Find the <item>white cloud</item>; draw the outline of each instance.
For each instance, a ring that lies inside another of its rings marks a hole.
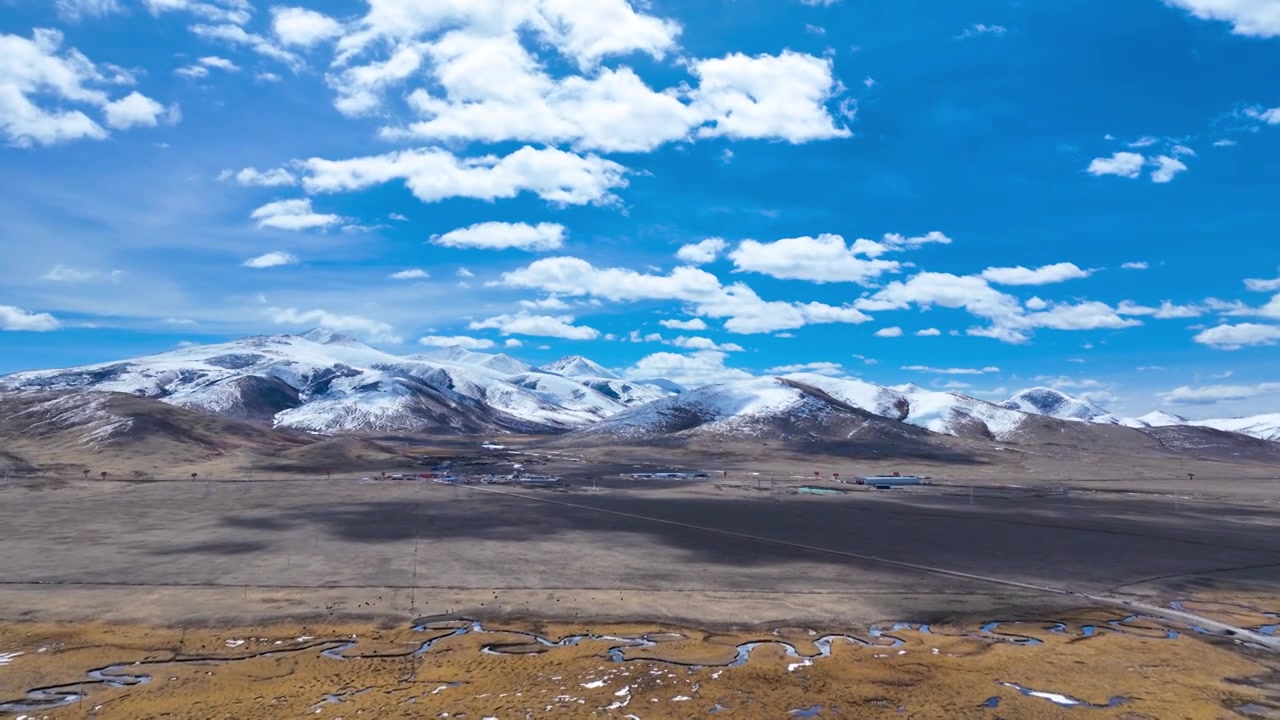
[[[1146,163],[1146,159],[1142,154],[1129,152],[1117,152],[1108,158],[1096,158],[1091,161],[1086,171],[1095,176],[1114,175],[1129,178],[1135,178],[1139,176],[1143,167]]]
[[[476,275],[471,271],[464,267],[459,267],[455,273],[456,276],[460,278],[472,278]]]
[[[518,348],[523,346],[524,344],[522,341],[516,338],[509,338],[504,341],[504,346],[508,348]]]
[[[464,336],[432,336],[419,337],[418,343],[425,346],[444,347],[452,347],[456,346],[471,350],[492,348],[495,344],[494,340]]]
[[[113,270],[107,271],[95,269],[80,269],[57,264],[42,277],[42,279],[57,282],[72,283],[105,282],[118,282],[124,275],[123,270]]]
[[[402,280],[421,279],[427,279],[431,275],[426,271],[419,268],[410,268],[393,273],[388,276],[392,279]]]
[[[272,11],[272,29],[277,38],[284,44],[307,48],[324,41],[340,36],[344,30],[342,24],[328,16],[318,12],[298,7],[274,7]]]
[[[834,5],[840,1],[838,0],[800,0],[801,3],[808,6],[819,7],[829,7]]]
[[[219,41],[238,46],[244,46],[265,57],[276,60],[293,69],[302,68],[302,60],[296,55],[275,44],[266,38],[255,33],[249,33],[237,24],[231,23],[212,25],[205,24],[190,26],[190,32],[203,39]]]
[[[295,308],[287,308],[271,307],[264,311],[269,320],[277,324],[296,326],[310,326],[321,327],[335,331],[357,335],[371,341],[398,344],[403,340],[394,333],[393,327],[387,323],[355,315],[341,315],[318,309],[302,311]]]
[[[536,315],[522,311],[515,314],[505,314],[469,323],[469,329],[495,329],[504,335],[516,334],[559,338],[575,340],[592,340],[600,336],[599,331],[590,327],[573,325],[575,318],[569,315],[554,316]]]
[[[1149,263],[1145,261],[1135,261],[1133,262],[1126,262],[1121,265],[1121,269],[1132,270],[1145,270],[1149,268]]]
[[[935,328],[927,328],[915,332],[915,336],[926,337],[934,337],[942,335],[941,331]]]
[[[690,66],[691,73],[700,80],[698,85],[690,94],[693,110],[712,124],[698,128],[698,137],[775,138],[795,143],[821,139],[851,136],[848,128],[838,127],[824,105],[835,93],[839,83],[834,79],[832,59],[785,51],[778,56],[760,55],[753,58],[737,52],[723,58],[694,61]]]
[[[61,323],[49,313],[34,313],[11,305],[0,305],[0,330],[11,331],[34,331],[39,332],[55,330],[61,327]]]
[[[906,309],[913,305],[923,308],[934,307],[961,308],[973,315],[990,321],[991,325],[984,328],[970,328],[966,333],[972,336],[988,337],[1008,343],[1024,343],[1035,328],[1067,330],[1118,329],[1142,325],[1140,321],[1122,317],[1104,303],[1089,301],[1074,303],[1053,303],[1033,298],[1025,309],[1017,298],[992,288],[985,279],[977,276],[957,276],[949,273],[921,272],[905,281],[893,281],[873,295],[856,301],[854,306],[866,310],[881,310]]]
[[[311,200],[307,198],[276,201],[262,206],[253,211],[251,218],[257,220],[258,227],[270,227],[289,230],[298,230],[328,227],[345,221],[341,216],[332,214],[318,214],[313,212]]]
[[[1063,262],[1030,269],[1022,266],[1010,267],[990,267],[979,275],[990,282],[999,284],[1020,286],[1031,285],[1042,285],[1063,282],[1068,280],[1086,278],[1092,274],[1093,270],[1084,270],[1069,262]]]
[[[683,245],[676,252],[677,259],[692,265],[700,265],[714,261],[727,246],[726,240],[718,237],[711,237],[696,243]]]
[[[252,16],[252,7],[247,0],[142,0],[142,2],[153,15],[171,11],[183,11],[192,13],[210,21],[230,23],[240,25],[248,23]]]
[[[537,261],[524,268],[502,274],[499,284],[511,287],[529,288],[566,296],[586,296],[619,302],[631,302],[645,300],[679,300],[692,306],[691,314],[704,317],[727,318],[725,329],[738,333],[761,333],[796,328],[819,323],[861,323],[870,318],[851,306],[838,307],[815,302],[795,303],[762,300],[749,286],[739,283],[724,287],[716,276],[698,268],[683,266],[675,268],[670,275],[650,275],[623,268],[596,268],[586,261],[575,257],[555,257]]]
[[[720,344],[708,338],[695,336],[693,337],[679,336],[668,343],[674,346],[690,350],[713,350],[727,352],[740,352],[745,351],[743,347],[735,343],[728,343]]]
[[[909,365],[901,367],[904,370],[933,374],[948,375],[980,375],[1000,372],[1000,367],[990,366],[979,368],[939,368],[921,365]]]
[[[258,256],[245,261],[242,265],[248,268],[262,269],[287,265],[297,264],[300,260],[294,255],[288,252],[274,251]]]
[[[738,271],[756,272],[780,279],[806,280],[819,283],[832,282],[846,282],[867,283],[885,273],[898,271],[903,266],[899,261],[879,259],[886,253],[916,248],[929,243],[949,244],[951,239],[935,230],[919,237],[907,237],[896,234],[886,234],[881,241],[858,239],[847,245],[842,235],[822,234],[815,238],[809,236],[782,239],[769,244],[747,239],[728,255]]]
[[[407,222],[408,218],[402,214],[393,212],[388,215],[388,219],[391,220],[401,222]]]
[[[624,376],[633,380],[660,379],[669,379],[688,387],[694,388],[710,384],[722,383],[753,378],[750,373],[736,368],[728,368],[723,364],[728,354],[717,351],[701,351],[686,355],[668,352],[661,352],[648,355],[641,359],[633,366],[624,371]]]
[[[1154,183],[1169,183],[1177,174],[1187,170],[1187,166],[1179,160],[1168,156],[1161,155],[1152,160],[1158,167],[1151,172],[1151,178]]]
[[[1251,291],[1262,292],[1271,292],[1280,291],[1280,277],[1273,279],[1245,279],[1244,283],[1247,289]]]
[[[103,109],[107,124],[116,129],[126,129],[139,126],[155,127],[163,120],[168,123],[176,122],[181,116],[176,105],[168,107],[135,91],[124,97],[105,105]]]
[[[1201,331],[1193,338],[1195,342],[1219,349],[1234,350],[1248,346],[1273,345],[1280,341],[1280,325],[1268,325],[1252,323],[1241,323],[1239,324],[1224,324]]]
[[[1180,155],[1194,157],[1198,156],[1196,152],[1191,148],[1181,144],[1176,144],[1172,147],[1171,151],[1173,155]]]
[[[844,367],[839,363],[824,361],[785,365],[770,368],[765,372],[776,375],[784,375],[794,373],[810,373],[835,377],[845,375]]]
[[[176,69],[174,73],[191,78],[200,78],[208,76],[210,68],[215,68],[229,72],[238,72],[241,68],[230,60],[217,56],[206,56],[198,59],[196,63]]]
[[[117,0],[55,0],[55,10],[61,19],[71,22],[76,22],[88,17],[100,17],[119,12],[121,8]]]
[[[1219,147],[1230,147],[1234,146],[1238,144],[1236,141],[1229,139],[1221,139],[1214,142],[1212,146]]]
[[[659,325],[672,329],[695,331],[699,331],[707,329],[707,324],[701,318],[693,318],[688,320],[680,320],[668,319],[659,321]]]
[[[1254,385],[1213,385],[1197,387],[1181,386],[1159,395],[1165,402],[1173,404],[1207,405],[1230,401],[1245,400],[1280,392],[1280,383],[1262,383]]]
[[[565,229],[562,225],[543,222],[536,225],[530,225],[526,223],[483,222],[431,237],[430,242],[437,245],[456,248],[501,249],[518,249],[532,251],[545,251],[560,248],[563,244]]]
[[[277,168],[260,171],[253,167],[249,167],[236,172],[225,170],[218,176],[221,181],[233,180],[240,185],[245,186],[273,187],[288,186],[295,186],[298,182],[297,178],[289,171],[282,168]]]
[[[999,25],[989,25],[981,23],[977,23],[965,29],[961,34],[956,37],[959,39],[965,39],[987,35],[1002,36],[1008,32],[1007,28]]]
[[[581,156],[553,148],[536,149],[526,146],[502,158],[491,156],[460,158],[440,149],[410,150],[336,161],[313,158],[302,163],[310,173],[303,182],[309,192],[336,192],[357,190],[402,179],[411,192],[422,202],[436,202],[447,198],[462,197],[487,200],[514,197],[526,190],[549,202],[566,205],[610,202],[613,198],[610,190],[627,186],[626,169],[616,163],[593,155]]]
[[[1201,20],[1220,21],[1231,23],[1233,34],[1257,37],[1273,37],[1280,36],[1280,10],[1274,0],[1164,0],[1167,4],[1184,9]]]
[[[564,310],[570,307],[568,303],[557,297],[548,297],[535,300],[520,300],[520,306],[530,309],[551,310]]]
[[[873,334],[877,337],[888,338],[894,338],[903,336],[903,330],[899,327],[888,327],[878,330]]]
[[[136,91],[114,102],[101,86],[134,83],[132,75],[125,70],[109,65],[98,66],[76,49],[61,50],[63,35],[56,30],[36,28],[30,39],[15,35],[0,34],[0,133],[17,146],[48,145],[80,139],[105,139],[109,132],[81,110],[66,107],[72,103],[102,109],[109,125],[119,128],[156,124],[161,119],[177,121],[177,107],[167,108]]]
[[[1161,303],[1159,307],[1142,306],[1128,301],[1121,302],[1116,308],[1116,312],[1121,315],[1138,316],[1149,316],[1159,319],[1179,319],[1199,317],[1204,314],[1205,308],[1189,305],[1178,305],[1166,300]]]
[[[1275,125],[1280,124],[1280,107],[1267,109],[1259,108],[1250,108],[1245,111],[1245,115],[1270,125]]]
[[[1158,138],[1150,136],[1144,136],[1133,142],[1127,143],[1127,146],[1131,148],[1143,148],[1153,146],[1160,142]]]

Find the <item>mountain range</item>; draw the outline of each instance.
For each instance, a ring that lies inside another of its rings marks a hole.
[[[345,335],[318,328],[301,335],[254,336],[218,344],[193,346],[135,359],[64,369],[22,372],[0,377],[0,394],[115,393],[152,399],[199,414],[311,434],[388,433],[471,434],[506,433],[546,434],[572,432],[586,439],[621,438],[652,440],[666,435],[760,437],[783,434],[872,439],[879,433],[900,440],[936,434],[1009,444],[1090,426],[1118,426],[1175,442],[1196,444],[1193,427],[1280,442],[1280,414],[1230,419],[1193,421],[1161,411],[1134,418],[1120,417],[1095,404],[1051,388],[1030,388],[997,403],[909,384],[888,387],[854,379],[802,373],[766,377],[689,389],[666,379],[628,380],[582,356],[570,356],[538,368],[505,354],[488,354],[455,347],[402,356],[375,349]],[[123,429],[125,422],[94,424],[89,441],[98,442]]]

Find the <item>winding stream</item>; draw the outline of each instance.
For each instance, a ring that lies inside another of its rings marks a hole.
[[[733,647],[733,657],[723,662],[689,662],[653,653],[661,644],[690,639],[680,633],[656,632],[629,637],[589,633],[553,639],[532,632],[488,627],[480,620],[450,616],[435,616],[414,620],[412,629],[424,633],[440,633],[404,652],[353,653],[361,643],[356,637],[314,640],[302,637],[292,644],[237,656],[204,655],[117,663],[87,671],[85,680],[29,689],[23,698],[0,702],[0,713],[31,713],[81,702],[93,687],[128,688],[152,682],[151,668],[189,664],[222,664],[315,651],[322,657],[342,662],[424,656],[445,640],[463,635],[500,635],[507,640],[483,644],[479,652],[492,655],[529,655],[588,642],[610,642],[604,656],[616,663],[644,662],[696,669],[742,667],[760,647],[778,647],[790,661],[789,671],[831,656],[834,644],[843,642],[856,647],[891,649],[906,645],[901,632],[938,635],[928,624],[899,623],[869,627],[866,638],[848,634],[830,634],[813,637],[814,654],[805,654],[774,632],[775,639],[749,640]],[[985,622],[976,633],[949,633],[942,636],[965,637],[1020,646],[1040,645],[1044,641],[1027,632],[1044,631],[1069,638],[1089,639],[1104,631],[1148,638],[1176,640],[1180,633],[1166,627],[1169,623],[1150,616],[1131,615],[1120,619],[1075,626],[1060,622],[1037,623],[998,621]],[[1043,698],[1064,706],[1104,708],[1113,707],[1125,698],[1114,698],[1106,705],[1094,705],[1061,694],[1030,690],[1012,682],[1000,683],[1025,695]],[[1277,624],[1259,626],[1255,631],[1275,636]],[[1274,619],[1276,614],[1238,607]],[[991,698],[989,707],[998,706],[999,698]],[[1182,603],[1173,603],[1174,609],[1182,610]],[[637,657],[634,651],[648,651]],[[1191,631],[1203,631],[1191,625]]]

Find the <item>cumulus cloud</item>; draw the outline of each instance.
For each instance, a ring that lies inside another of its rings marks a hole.
[[[559,295],[574,297],[584,296],[617,302],[631,302],[649,300],[675,300],[688,304],[692,314],[700,317],[727,318],[725,329],[737,333],[765,333],[823,323],[858,323],[870,320],[865,314],[850,306],[838,307],[815,302],[793,303],[763,300],[749,287],[741,283],[724,286],[716,276],[701,269],[687,266],[677,267],[668,275],[646,274],[623,268],[596,268],[586,261],[576,257],[555,257],[537,261],[526,267],[502,274],[499,284],[510,287],[529,288]]]
[[[508,348],[518,348],[523,346],[524,344],[522,341],[516,338],[507,338],[504,342],[504,346]]]
[[[262,269],[286,265],[297,264],[300,260],[294,255],[288,252],[274,251],[246,260],[242,265],[248,268]]]
[[[684,336],[679,336],[670,341],[669,344],[678,347],[691,350],[714,350],[726,352],[740,352],[745,351],[743,347],[735,343],[718,343],[709,338],[697,336],[690,337]]]
[[[1147,159],[1142,154],[1129,152],[1116,152],[1112,156],[1104,158],[1096,158],[1091,161],[1086,171],[1095,176],[1114,175],[1129,178],[1138,178]]]
[[[964,310],[975,316],[990,321],[990,326],[969,328],[966,332],[971,336],[988,337],[1008,343],[1023,343],[1036,328],[1065,330],[1118,329],[1142,325],[1140,321],[1123,317],[1105,303],[1090,301],[1074,303],[1053,303],[1034,297],[1025,307],[1016,297],[992,288],[984,278],[976,276],[959,276],[947,273],[921,272],[905,281],[893,281],[873,295],[857,300],[854,306],[866,310],[901,310],[914,306],[924,309],[936,306]]]
[[[1140,153],[1128,152],[1117,152],[1109,157],[1101,157],[1093,159],[1085,170],[1095,176],[1112,175],[1132,179],[1138,178],[1145,167],[1153,167],[1149,177],[1153,183],[1162,184],[1172,181],[1174,177],[1188,169],[1183,161],[1168,155],[1159,155],[1148,157]],[[1195,155],[1189,148],[1178,145],[1171,151],[1176,155]],[[1145,138],[1137,143],[1131,143],[1130,147],[1143,147],[1158,141],[1153,138]]]
[[[685,354],[661,352],[648,355],[640,359],[635,365],[624,370],[623,375],[631,380],[670,379],[686,387],[695,388],[707,385],[750,379],[754,376],[743,370],[724,366],[727,353],[719,351],[710,350]]]
[[[418,343],[425,346],[442,347],[460,347],[471,350],[475,350],[492,348],[495,344],[493,340],[466,336],[438,336],[432,335],[419,338]]]
[[[250,166],[237,172],[226,170],[219,174],[218,179],[222,181],[233,181],[242,186],[275,187],[297,185],[298,179],[289,171],[282,168],[277,168],[260,171]]]
[[[900,261],[881,259],[887,253],[918,248],[926,244],[949,244],[952,240],[940,232],[933,231],[921,236],[908,237],[897,234],[887,234],[879,241],[859,239],[847,244],[842,236],[834,234],[788,238],[769,243],[746,240],[728,255],[737,271],[761,273],[779,279],[795,279],[821,283],[830,282],[844,282],[867,283],[885,273],[898,271],[902,266]]]
[[[1280,341],[1280,325],[1272,325],[1252,323],[1241,323],[1239,324],[1224,324],[1201,331],[1192,338],[1195,342],[1218,349],[1234,350],[1249,346],[1273,345]]]
[[[692,265],[700,265],[714,261],[727,246],[726,240],[718,237],[704,239],[698,243],[686,244],[679,248],[676,253],[677,259]]]
[[[1145,261],[1135,261],[1133,262],[1126,262],[1121,265],[1121,269],[1132,270],[1145,270],[1149,268],[1149,263]]]
[[[299,230],[329,227],[343,222],[344,218],[338,215],[314,213],[310,198],[275,201],[262,206],[252,212],[251,218],[257,221],[259,227],[269,227],[290,230]]]
[[[694,61],[689,70],[698,80],[698,85],[690,94],[693,109],[710,124],[698,128],[698,137],[774,138],[795,142],[851,136],[849,129],[836,125],[824,104],[832,98],[837,86],[831,59],[785,51],[778,56],[762,55],[752,57],[737,52],[722,58]]]
[[[126,129],[139,126],[154,127],[162,121],[172,123],[181,118],[176,105],[167,107],[156,101],[135,91],[124,97],[106,104],[103,109],[107,124],[116,129]]]
[[[699,331],[707,329],[707,324],[701,318],[693,318],[688,320],[683,320],[668,319],[659,321],[659,325],[672,329],[695,331]]]
[[[1167,392],[1160,393],[1160,397],[1166,402],[1172,404],[1209,405],[1221,402],[1245,400],[1280,392],[1280,383],[1262,383],[1254,385],[1213,385],[1196,387],[1181,386]]]
[[[1022,266],[1010,267],[991,267],[983,271],[980,276],[992,283],[1018,286],[1050,284],[1089,277],[1093,271],[1081,269],[1073,263],[1063,262],[1030,269]]]
[[[294,308],[270,307],[263,312],[271,322],[282,325],[320,327],[339,332],[353,334],[374,342],[383,342],[397,344],[403,341],[394,333],[394,328],[387,323],[356,315],[347,315],[332,313],[323,309],[301,310]]]
[[[874,334],[876,337],[891,338],[902,337],[904,333],[900,327],[888,327],[877,330]]]
[[[1151,180],[1155,183],[1168,183],[1178,174],[1187,170],[1187,166],[1178,159],[1162,155],[1151,160],[1157,167],[1150,173]]]
[[[108,126],[120,129],[157,124],[161,121],[177,121],[177,106],[167,107],[136,91],[114,101],[102,87],[134,83],[132,74],[113,66],[98,66],[77,49],[62,50],[63,36],[58,30],[36,28],[30,38],[0,33],[0,132],[13,144],[20,146],[49,145],[81,139],[105,139],[109,132],[81,109],[71,109],[68,104],[100,109]]]
[[[505,335],[517,334],[534,336],[553,337],[575,340],[593,340],[600,336],[599,331],[591,327],[574,325],[575,318],[570,315],[553,316],[535,315],[522,311],[515,314],[505,314],[469,323],[469,329],[494,329]]]
[[[926,337],[934,337],[942,335],[941,331],[935,328],[926,328],[915,332],[915,336]]]
[[[311,10],[297,7],[274,7],[272,11],[272,30],[282,44],[307,48],[324,41],[340,36],[344,30],[342,24],[327,15]]]
[[[425,279],[429,278],[430,274],[426,271],[419,268],[408,268],[388,275],[391,279],[402,280]]]
[[[304,64],[298,56],[258,34],[247,32],[238,24],[229,22],[218,24],[200,24],[191,26],[190,31],[197,36],[206,40],[223,42],[231,45],[246,47],[264,57],[278,61],[293,69],[301,68]]]
[[[1239,35],[1265,38],[1280,36],[1280,13],[1274,0],[1165,0],[1166,4],[1183,9],[1202,20],[1226,22],[1232,24],[1232,32]]]
[[[40,312],[31,312],[18,307],[7,305],[0,305],[0,330],[9,331],[31,331],[40,332],[57,330],[62,324],[52,314]]]
[[[794,373],[810,373],[835,377],[846,375],[844,369],[840,363],[824,361],[784,365],[767,369],[767,373],[775,375],[784,375]]]
[[[308,173],[303,182],[309,192],[339,192],[359,190],[400,179],[418,199],[428,203],[456,197],[490,200],[515,197],[522,192],[532,192],[545,201],[562,205],[579,205],[613,201],[611,190],[627,186],[626,169],[617,163],[593,155],[581,156],[554,148],[537,149],[527,146],[503,157],[490,156],[461,158],[441,149],[408,150],[338,161],[312,158],[302,163]]]
[[[491,222],[483,222],[431,237],[430,242],[437,245],[456,248],[499,249],[518,249],[532,251],[546,251],[560,248],[563,244],[565,229],[562,225],[544,222],[533,225],[525,223]]]

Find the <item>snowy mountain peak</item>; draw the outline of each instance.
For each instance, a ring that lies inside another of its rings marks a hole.
[[[541,367],[540,369],[549,372],[572,378],[594,378],[621,379],[616,375],[593,361],[579,355],[567,356],[547,365]]]
[[[999,404],[1005,408],[1067,420],[1072,420],[1110,424],[1120,424],[1120,420],[1106,410],[1091,402],[1077,398],[1058,390],[1045,387],[1036,387],[1020,391]]]
[[[324,328],[320,327],[316,327],[301,334],[300,337],[316,343],[328,345],[339,345],[349,347],[367,347],[362,343],[348,335]]]
[[[1188,419],[1178,415],[1164,411],[1155,411],[1141,416],[1135,419],[1147,426],[1154,427],[1158,427],[1188,424]]]

